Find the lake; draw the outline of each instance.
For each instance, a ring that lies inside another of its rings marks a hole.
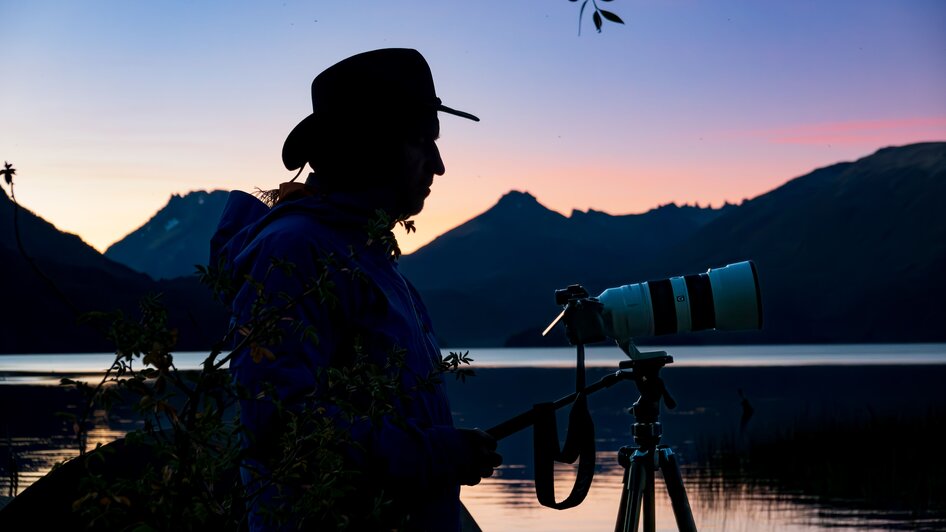
[[[946,406],[946,344],[872,344],[868,345],[708,346],[641,347],[641,351],[666,350],[675,361],[660,372],[678,406],[661,412],[664,433],[661,442],[671,446],[680,461],[690,504],[699,530],[829,530],[946,529],[946,521],[939,514],[917,515],[905,509],[819,495],[812,482],[790,471],[765,479],[741,471],[727,473],[708,466],[703,458],[715,442],[759,438],[814,425],[819,431],[841,420],[855,424],[876,419],[896,419],[908,426],[923,425],[925,412]],[[483,530],[613,530],[621,492],[623,469],[617,462],[617,449],[634,443],[629,431],[634,419],[625,412],[639,394],[633,382],[621,382],[588,398],[596,427],[597,459],[596,477],[586,500],[577,508],[559,511],[539,506],[534,493],[531,430],[523,430],[499,442],[504,464],[494,477],[462,490],[462,499]],[[16,449],[21,471],[18,487],[21,491],[55,464],[76,454],[65,422],[54,413],[75,408],[74,397],[56,384],[60,377],[81,375],[90,380],[111,363],[112,354],[61,354],[57,355],[0,355],[0,448]],[[555,400],[574,391],[574,349],[468,349],[478,375],[465,383],[447,381],[456,425],[487,428],[530,408],[533,403]],[[587,348],[588,384],[614,372],[624,356],[617,348],[596,346]],[[871,436],[853,446],[834,447],[835,441],[823,441],[823,451],[799,459],[813,465],[841,454],[871,453],[887,445]],[[90,436],[91,443],[112,441],[136,425],[132,419],[102,417]],[[677,530],[664,485],[658,474],[656,494],[657,530]],[[574,466],[556,466],[556,492],[560,501],[570,490]],[[197,368],[205,353],[178,353],[174,359],[180,369]],[[925,454],[922,447],[936,442],[916,441],[911,449],[928,462],[943,463],[941,448]],[[0,494],[7,495],[11,488],[6,453],[0,453]],[[753,414],[744,428],[742,396],[751,402]],[[912,433],[905,430],[890,434],[891,441]],[[560,411],[560,431],[564,432],[566,409]],[[876,465],[865,461],[864,468],[868,475]]]

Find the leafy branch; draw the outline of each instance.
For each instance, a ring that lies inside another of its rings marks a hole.
[[[375,212],[375,216],[369,223],[367,229],[367,245],[370,246],[377,244],[384,246],[386,252],[396,261],[402,254],[395,236],[392,231],[395,226],[400,225],[404,227],[405,231],[409,234],[416,231],[415,222],[407,216],[397,217],[393,217],[386,211],[378,208]]]
[[[11,192],[12,194],[13,177],[16,173],[16,169],[12,167],[12,164],[5,161],[4,168],[3,170],[0,170],[0,174],[4,176],[6,184],[11,187]]]
[[[469,350],[462,353],[450,351],[448,356],[443,357],[439,369],[441,373],[450,373],[454,374],[456,379],[465,382],[467,377],[471,377],[475,376],[475,371],[468,366],[475,360],[469,357]]]
[[[594,10],[592,17],[595,28],[598,33],[601,33],[604,20],[605,20],[615,23],[624,24],[623,20],[616,14],[607,10],[598,7],[597,0],[583,0],[581,4],[579,15],[579,25],[578,34],[581,35],[581,26],[584,12],[589,2],[591,2]],[[610,2],[613,0],[600,0],[603,2]],[[568,0],[571,2],[576,2],[579,0]]]

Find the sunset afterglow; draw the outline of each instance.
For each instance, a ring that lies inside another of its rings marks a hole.
[[[815,168],[866,156],[883,147],[946,138],[946,4],[937,1],[749,2],[660,2],[617,0],[609,6],[627,22],[596,33],[588,18],[578,36],[578,5],[567,1],[434,3],[404,2],[233,4],[225,2],[128,3],[105,0],[93,2],[1,2],[3,26],[0,157],[17,166],[16,196],[23,206],[101,250],[142,225],[174,195],[196,190],[271,188],[293,176],[282,168],[279,156],[287,132],[310,111],[309,84],[318,71],[351,54],[380,47],[413,47],[427,56],[443,103],[481,116],[480,124],[442,116],[441,148],[448,172],[436,181],[415,235],[401,237],[408,252],[492,206],[507,190],[527,190],[546,206],[565,214],[591,208],[615,214],[639,213],[669,202],[719,206],[757,196]]]

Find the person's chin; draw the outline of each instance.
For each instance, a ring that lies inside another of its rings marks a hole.
[[[414,216],[420,213],[424,206],[424,199],[417,199],[412,201],[403,203],[400,207],[396,209],[398,218],[406,218]]]
[[[422,211],[424,207],[424,202],[423,198],[417,202],[410,208],[408,216],[414,216],[418,214]]]

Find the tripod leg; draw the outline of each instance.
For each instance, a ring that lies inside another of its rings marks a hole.
[[[639,523],[642,499],[644,494],[646,478],[645,466],[639,458],[639,453],[635,451],[625,472],[624,494],[622,492],[622,503],[615,529],[616,532],[637,532]]]
[[[656,458],[652,455],[648,455],[645,460],[640,460],[645,472],[646,480],[643,503],[643,532],[655,532],[656,511],[655,504],[655,470],[657,465],[655,462]]]
[[[615,532],[622,532],[625,528],[625,521],[627,517],[627,504],[629,497],[629,476],[630,472],[629,451],[627,447],[623,447],[619,450],[618,457],[618,462],[623,466],[624,470],[622,484],[621,496],[617,518],[615,526]]]
[[[659,465],[665,481],[679,532],[697,532],[697,530],[680,472],[674,453],[668,448],[662,448],[657,450],[659,457]]]

